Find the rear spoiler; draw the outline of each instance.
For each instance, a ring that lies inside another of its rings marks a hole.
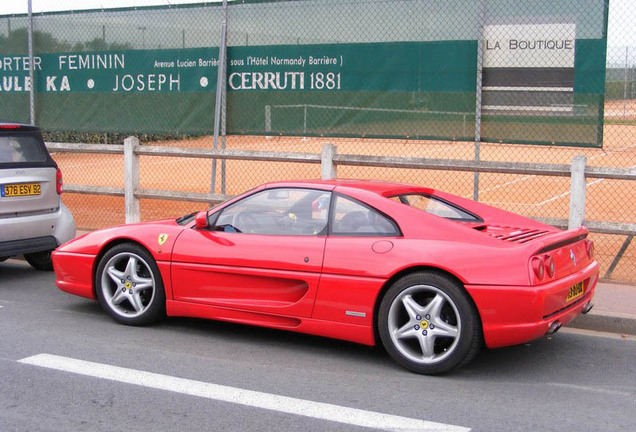
[[[531,250],[535,250],[531,255],[535,255],[547,252],[579,241],[587,238],[589,231],[586,227],[579,227],[570,230],[553,233],[542,237],[538,242],[534,242],[530,245],[528,245]]]

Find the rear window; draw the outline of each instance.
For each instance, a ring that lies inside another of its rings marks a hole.
[[[19,164],[32,162],[40,164],[48,161],[48,154],[45,148],[43,148],[40,142],[36,137],[27,135],[16,135],[0,136],[0,164]]]
[[[436,197],[424,194],[403,194],[390,197],[393,200],[419,209],[431,214],[451,220],[466,222],[482,222],[481,218],[455,205]]]

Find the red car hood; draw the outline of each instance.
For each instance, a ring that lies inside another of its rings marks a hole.
[[[96,255],[107,243],[133,241],[141,244],[152,253],[157,261],[168,260],[175,240],[186,227],[177,224],[174,219],[156,221],[123,225],[95,231],[89,233],[68,242],[59,247],[56,251],[81,254]]]

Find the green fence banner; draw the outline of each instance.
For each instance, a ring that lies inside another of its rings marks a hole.
[[[547,0],[489,0],[480,13],[477,1],[460,0],[438,3],[425,1],[368,2],[361,0],[342,2],[332,0],[283,2],[262,0],[228,4],[227,134],[398,138],[474,141],[476,120],[480,118],[481,141],[602,147],[608,1],[604,0],[554,2]],[[218,4],[170,8],[127,9],[37,15],[34,37],[35,53],[32,64],[25,52],[25,39],[24,16],[0,18],[0,119],[29,121],[30,68],[34,73],[36,123],[48,131],[211,134],[213,130],[219,51],[214,45],[218,42],[222,11]],[[310,25],[315,20],[327,20],[331,25]]]

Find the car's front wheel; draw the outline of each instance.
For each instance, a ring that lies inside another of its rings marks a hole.
[[[480,349],[482,341],[481,324],[476,308],[466,291],[452,278],[444,274],[432,272],[418,272],[406,276],[398,280],[389,288],[380,305],[378,316],[378,328],[381,340],[387,352],[397,363],[414,372],[425,374],[437,374],[446,372],[470,361]]]
[[[48,250],[50,251],[45,251],[26,254],[24,256],[27,262],[34,268],[40,271],[49,271],[53,270],[52,257],[52,251]]]
[[[156,263],[151,254],[137,244],[125,243],[114,247],[104,254],[99,263],[96,273],[96,294],[101,307],[118,322],[129,325],[146,325],[161,319],[165,314],[165,292],[161,276]]]

